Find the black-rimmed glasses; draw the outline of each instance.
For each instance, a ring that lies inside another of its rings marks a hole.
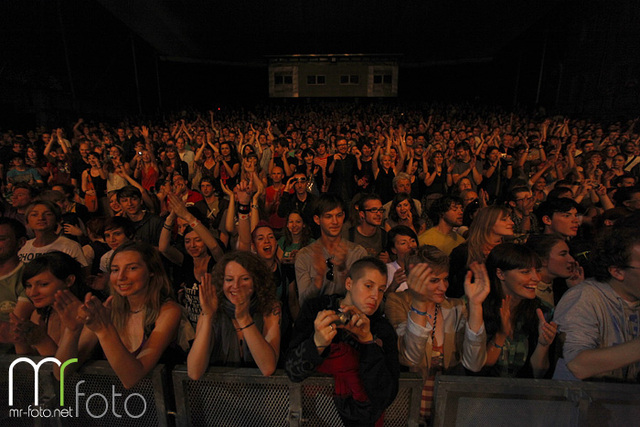
[[[371,213],[384,213],[385,211],[385,209],[383,208],[371,208],[367,209],[363,209],[363,211]]]

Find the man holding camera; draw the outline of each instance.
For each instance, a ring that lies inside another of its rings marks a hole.
[[[309,300],[305,303],[295,324],[293,337],[285,361],[285,369],[292,382],[301,382],[316,371],[333,375],[335,382],[334,402],[345,426],[365,426],[382,425],[384,411],[394,400],[398,390],[399,367],[397,343],[397,336],[393,328],[378,310],[383,298],[387,280],[387,270],[384,262],[372,257],[365,257],[351,264],[345,284],[346,294],[325,295]]]

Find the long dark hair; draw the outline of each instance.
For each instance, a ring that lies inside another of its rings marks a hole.
[[[502,272],[518,269],[541,268],[541,261],[537,254],[531,249],[523,245],[508,243],[502,243],[493,248],[486,260],[486,266],[490,282],[491,290],[483,304],[483,315],[488,338],[493,337],[501,328],[500,308],[505,295],[500,280],[496,275],[499,268]],[[536,298],[529,300],[522,300],[518,305],[515,311],[511,314],[515,324],[522,323],[524,331],[528,335],[537,334],[538,324],[536,309],[540,306]]]

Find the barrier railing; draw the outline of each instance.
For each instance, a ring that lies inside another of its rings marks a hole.
[[[189,379],[184,364],[169,371],[160,364],[134,387],[126,391],[106,361],[87,362],[76,374],[64,376],[64,407],[72,409],[71,416],[44,416],[60,408],[60,387],[52,373],[52,363],[41,364],[38,371],[38,404],[34,405],[35,370],[30,364],[22,362],[14,367],[12,408],[8,406],[9,381],[8,376],[9,367],[17,356],[0,356],[0,421],[12,426],[77,426],[110,425],[144,427],[157,426],[341,426],[340,420],[333,403],[333,379],[329,376],[313,376],[301,383],[292,383],[280,369],[272,377],[263,377],[257,369],[244,369],[211,367],[198,382]],[[542,380],[439,376],[436,380],[434,426],[565,426],[600,425],[623,426],[637,425],[640,418],[640,385]],[[422,380],[414,374],[402,373],[398,397],[385,412],[385,426],[418,426]],[[43,358],[31,358],[37,364]]]
[[[569,381],[473,377],[439,376],[436,380],[435,398],[436,410],[433,426],[564,426],[625,426],[640,425],[640,385]]]
[[[256,369],[211,368],[197,381],[190,380],[187,375],[186,366],[178,366],[172,371],[177,409],[176,423],[179,427],[224,425],[245,426],[341,426],[342,424],[333,402],[333,379],[329,376],[313,376],[300,383],[291,383],[283,371],[278,370],[272,377],[263,377]],[[385,412],[385,426],[418,426],[420,398],[422,380],[414,374],[401,374],[399,393],[392,405]]]

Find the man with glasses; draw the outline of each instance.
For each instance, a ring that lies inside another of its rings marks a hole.
[[[386,246],[386,231],[381,227],[383,219],[384,208],[379,196],[374,194],[366,194],[357,202],[356,207],[359,217],[358,225],[349,228],[345,236],[348,240],[364,247],[367,251],[369,256],[377,257],[385,263],[389,262],[389,255],[384,249]]]
[[[313,243],[305,247],[298,252],[295,262],[296,277],[300,306],[302,307],[306,300],[324,295],[339,294],[345,294],[345,282],[349,268],[356,260],[367,256],[367,251],[361,246],[342,238],[342,231],[346,212],[344,202],[338,196],[331,194],[325,194],[320,196],[315,204],[313,220],[320,227],[320,238]]]
[[[527,187],[522,186],[514,187],[509,193],[508,205],[511,209],[511,218],[514,222],[514,226],[513,230],[516,243],[524,243],[530,234],[534,234],[538,232],[538,223],[537,218],[533,213],[535,201],[530,190]]]
[[[556,307],[554,318],[563,343],[562,356],[557,365],[554,378],[559,379],[595,379],[638,383],[640,379],[640,232],[637,227],[629,228],[615,226],[597,240],[594,256],[591,258],[595,268],[595,277],[569,289],[563,296]]]

